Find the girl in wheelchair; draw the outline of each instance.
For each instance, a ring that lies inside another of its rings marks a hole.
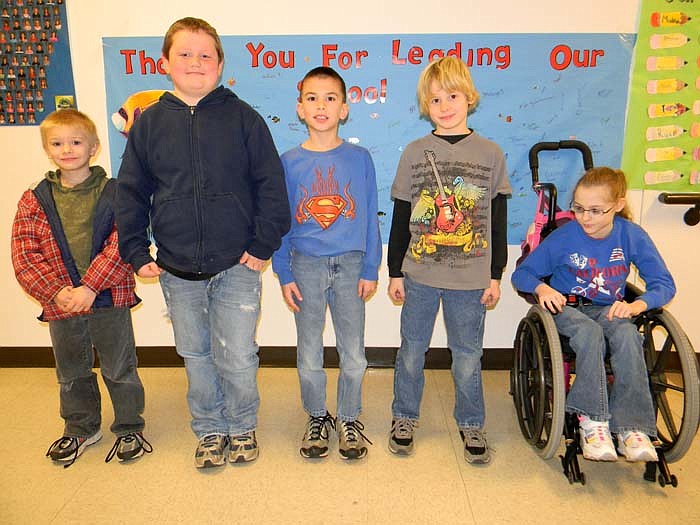
[[[554,230],[516,269],[511,279],[517,290],[535,295],[539,304],[551,312],[560,335],[568,337],[569,345],[576,355],[576,377],[566,399],[566,412],[578,414],[581,445],[584,458],[601,461],[615,461],[617,456],[610,433],[617,434],[617,450],[629,461],[657,461],[657,453],[649,437],[656,438],[656,422],[642,346],[642,338],[631,319],[648,309],[663,307],[676,295],[674,281],[651,239],[641,227],[631,221],[625,198],[627,187],[624,172],[606,167],[589,169],[576,184],[570,209],[575,219]],[[646,285],[646,290],[630,304],[624,300],[626,282],[633,263]],[[614,379],[608,389],[604,359],[607,350]]]

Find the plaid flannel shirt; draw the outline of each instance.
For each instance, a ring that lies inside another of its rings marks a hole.
[[[73,286],[45,212],[31,189],[27,190],[19,201],[18,208],[13,224],[11,242],[12,261],[16,277],[22,288],[42,305],[43,311],[39,319],[46,321],[64,319],[83,314],[63,312],[54,302],[55,297],[65,286]],[[105,241],[101,251],[95,256],[80,282],[97,294],[107,289],[111,290],[113,307],[130,307],[139,302],[134,292],[135,282],[131,266],[122,261],[119,255],[116,226],[113,226],[111,233]]]

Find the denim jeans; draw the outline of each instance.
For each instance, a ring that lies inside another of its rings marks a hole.
[[[361,412],[361,395],[362,381],[367,365],[364,344],[365,314],[365,302],[358,295],[358,284],[364,256],[362,252],[353,251],[336,256],[312,257],[295,252],[292,256],[291,266],[295,281],[304,300],[299,303],[300,311],[295,316],[297,331],[297,366],[300,383],[303,409],[312,416],[322,416],[326,414],[326,374],[323,368],[323,334],[327,306],[329,307],[336,336],[336,345],[339,356],[340,370],[337,388],[337,418],[342,421],[355,421]]]
[[[619,433],[628,430],[637,430],[652,436],[656,435],[655,415],[642,348],[642,337],[633,323],[628,319],[615,318],[611,320],[606,319],[610,306],[586,305],[577,308],[567,307],[553,318],[560,334],[569,338],[569,344],[576,355],[575,369],[576,373],[574,382],[567,396],[566,411],[584,414],[597,421],[610,420],[611,432]],[[604,361],[607,348],[610,355],[610,362],[614,377],[609,396]]]
[[[144,390],[137,372],[137,361],[130,310],[126,308],[95,309],[94,313],[48,322],[56,365],[56,372],[60,388],[60,415],[65,420],[64,435],[68,437],[89,437],[99,430],[101,425],[101,398],[96,376],[93,371],[95,350],[99,358],[102,376],[112,401],[115,419],[110,429],[116,436],[143,431]]]
[[[425,354],[428,350],[441,300],[449,347],[452,353],[452,373],[456,392],[454,414],[457,425],[460,429],[473,428],[483,428],[485,416],[480,360],[483,352],[483,338],[485,307],[480,301],[484,290],[457,290],[436,288],[415,282],[408,277],[404,277],[405,299],[401,314],[401,345],[397,353],[394,376],[394,398],[392,406],[392,417],[418,420],[424,384],[424,372]]]
[[[187,398],[192,418],[191,427],[198,439],[210,433],[237,435],[256,429],[259,401],[257,385],[258,351],[255,336],[260,309],[261,275],[240,263],[206,280],[192,281],[179,278],[167,272],[161,274],[160,283],[173,327],[177,352],[184,359],[188,382]]]

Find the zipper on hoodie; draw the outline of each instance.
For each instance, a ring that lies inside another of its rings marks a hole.
[[[203,245],[203,219],[201,197],[202,193],[201,186],[201,178],[199,158],[197,143],[195,139],[195,132],[196,106],[190,106],[190,144],[192,163],[194,198],[194,211],[195,227],[197,234],[197,243],[195,249],[195,261],[196,265],[195,270],[196,273],[201,273]]]

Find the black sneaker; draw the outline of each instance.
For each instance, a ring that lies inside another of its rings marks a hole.
[[[118,436],[112,448],[106,457],[105,462],[109,462],[116,455],[119,461],[127,461],[135,459],[141,456],[145,453],[150,453],[154,450],[151,445],[143,436],[141,432],[131,433],[124,436]]]
[[[102,433],[99,429],[96,433],[88,437],[70,437],[64,436],[53,442],[46,453],[46,456],[51,458],[54,461],[68,461],[64,468],[70,467],[83,452],[85,448],[99,441],[102,437]]]
[[[459,431],[464,444],[464,454],[465,460],[469,463],[485,464],[491,460],[488,445],[482,431],[477,428],[467,428]]]
[[[308,458],[320,458],[328,456],[330,429],[336,430],[336,420],[327,412],[325,415],[320,417],[310,416],[306,428],[302,441],[300,452],[301,456]]]
[[[228,436],[220,434],[207,434],[200,439],[195,454],[195,466],[198,468],[207,468],[221,466],[225,464],[226,460],[226,451],[229,445],[229,440]]]
[[[251,431],[246,433],[230,437],[229,452],[228,459],[230,463],[251,462],[258,458],[259,450],[256,438],[255,431]]]
[[[399,418],[392,421],[392,427],[390,432],[389,443],[388,447],[391,452],[398,455],[411,455],[414,451],[414,441],[413,436],[414,430],[418,425],[418,421],[404,418]]]
[[[339,443],[339,453],[343,459],[360,459],[366,456],[367,452],[367,448],[365,442],[372,443],[361,431],[365,429],[361,422],[356,421],[341,421],[338,423]]]

